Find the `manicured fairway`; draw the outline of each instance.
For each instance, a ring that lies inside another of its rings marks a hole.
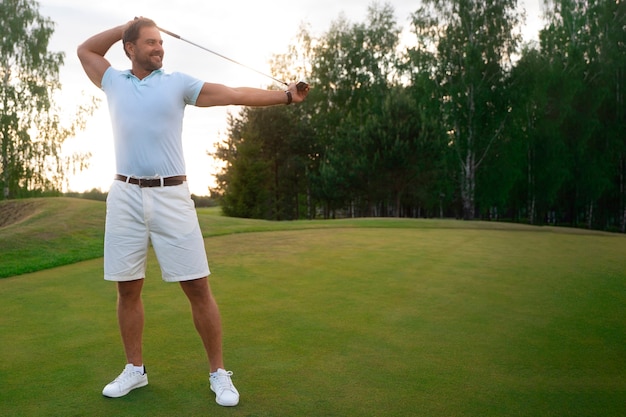
[[[222,310],[227,364],[241,393],[241,404],[232,410],[217,406],[209,389],[206,361],[184,297],[177,285],[161,283],[158,266],[152,258],[144,295],[146,309],[145,356],[151,384],[120,399],[102,398],[101,387],[120,372],[124,364],[115,316],[115,286],[102,280],[102,259],[0,280],[0,415],[17,416],[621,416],[626,407],[626,236],[553,229],[448,221],[390,221],[362,220],[345,222],[346,228],[317,228],[222,235],[205,239],[212,271],[212,287]]]

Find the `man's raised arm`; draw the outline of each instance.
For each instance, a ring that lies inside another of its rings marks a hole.
[[[86,73],[89,78],[96,86],[100,88],[102,79],[105,72],[111,65],[108,60],[103,58],[112,45],[120,41],[127,24],[124,24],[97,34],[91,37],[77,47],[77,54]]]

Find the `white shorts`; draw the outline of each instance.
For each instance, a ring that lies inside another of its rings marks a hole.
[[[137,185],[115,180],[112,185],[107,198],[104,255],[104,279],[111,281],[127,281],[145,278],[148,249],[151,241],[161,269],[163,281],[176,282],[207,277],[210,273],[203,239],[194,205],[186,182],[175,186],[141,188]]]

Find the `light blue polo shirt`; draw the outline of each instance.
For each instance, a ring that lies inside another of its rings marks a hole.
[[[104,74],[102,81],[102,90],[106,93],[113,130],[117,173],[128,176],[143,177],[186,175],[186,169],[183,153],[182,138],[183,118],[186,105],[195,105],[204,82],[185,74],[176,72],[168,74],[160,70],[154,71],[141,81],[128,70],[122,71],[109,67]]]

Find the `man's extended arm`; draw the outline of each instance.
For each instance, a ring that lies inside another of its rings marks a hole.
[[[275,90],[269,90],[246,87],[231,88],[220,84],[205,83],[196,102],[196,106],[202,107],[232,105],[255,106],[266,106],[282,104],[288,104],[289,100],[288,95],[285,91]],[[287,87],[291,95],[291,102],[298,103],[303,101],[308,93],[308,86],[304,89],[298,90],[294,82]]]

